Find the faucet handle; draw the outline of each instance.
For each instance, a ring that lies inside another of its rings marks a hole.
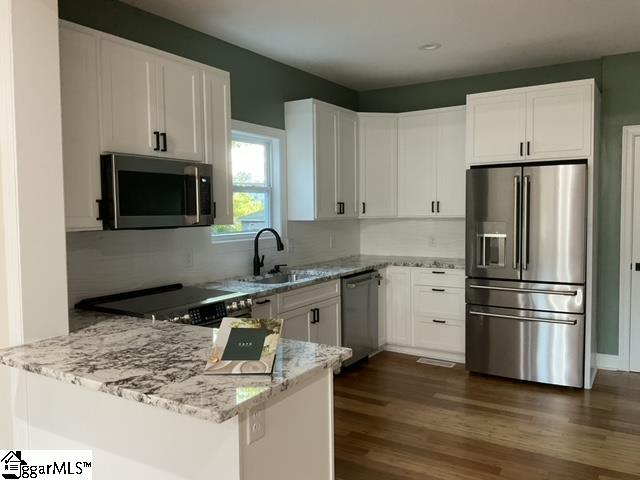
[[[266,256],[262,255],[259,261],[260,268],[261,267],[265,266],[264,265],[264,261],[265,257]]]

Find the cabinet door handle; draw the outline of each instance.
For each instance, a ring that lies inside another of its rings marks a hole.
[[[443,271],[433,271],[430,273],[435,274],[445,274],[445,272]]]
[[[319,323],[319,309],[315,308],[312,308],[311,311],[312,315],[312,319],[310,323],[313,324]]]
[[[431,290],[434,292],[445,292],[446,290],[442,288],[432,288]]]
[[[167,136],[166,132],[162,132],[161,134],[160,132],[160,137],[162,137],[163,143],[163,145],[160,151],[165,152],[167,151]]]
[[[520,142],[519,146],[519,150],[520,156],[523,156],[523,142]]]
[[[436,204],[436,209],[437,213],[440,213],[440,201],[437,201]]]
[[[434,319],[431,321],[434,323],[442,324],[446,324],[446,321],[442,320]]]
[[[526,151],[528,157],[530,154],[530,143],[532,142],[528,141],[527,142],[527,146]]]
[[[366,214],[366,203],[364,202],[362,202],[362,214]]]
[[[260,305],[267,304],[271,302],[271,300],[269,299],[264,299],[266,300],[262,300],[254,302],[255,304]]]
[[[435,201],[431,201],[431,212],[434,213],[435,213]]]
[[[160,151],[160,132],[158,131],[154,131],[153,133],[155,137],[155,148],[152,150],[156,151]]]

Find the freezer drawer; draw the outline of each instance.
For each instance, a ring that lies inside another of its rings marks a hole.
[[[585,297],[583,285],[572,285],[537,283],[474,279],[467,279],[465,296],[467,304],[509,308],[583,314],[585,310]]]
[[[467,305],[466,314],[466,368],[470,371],[530,381],[576,387],[583,387],[584,343],[584,315],[526,311],[513,309],[495,308]]]

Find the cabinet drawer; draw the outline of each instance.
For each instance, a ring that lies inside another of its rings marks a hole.
[[[282,293],[277,296],[278,313],[286,312],[302,306],[308,305],[322,301],[340,295],[340,285],[338,280],[334,280],[311,286],[297,289]]]
[[[254,299],[252,305],[251,314],[252,318],[268,319],[272,319],[276,317],[276,295],[264,297]]]
[[[443,269],[412,268],[412,285],[426,285],[440,287],[457,287],[464,288],[465,277],[463,269]]]
[[[414,341],[415,347],[420,347],[450,352],[456,352],[460,353],[464,352],[465,336],[464,325],[464,321],[460,320],[453,320],[417,315],[414,321]]]
[[[413,306],[415,315],[441,315],[450,318],[463,320],[464,316],[464,288],[447,287],[415,286],[413,289]]]

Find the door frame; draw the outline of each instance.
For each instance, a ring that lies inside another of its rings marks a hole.
[[[620,248],[619,317],[618,369],[626,371],[630,370],[631,303],[631,275],[632,271],[630,267],[633,261],[632,255],[633,241],[633,211],[635,172],[634,158],[635,154],[634,144],[636,139],[640,139],[640,125],[623,126],[622,148],[621,193]]]

